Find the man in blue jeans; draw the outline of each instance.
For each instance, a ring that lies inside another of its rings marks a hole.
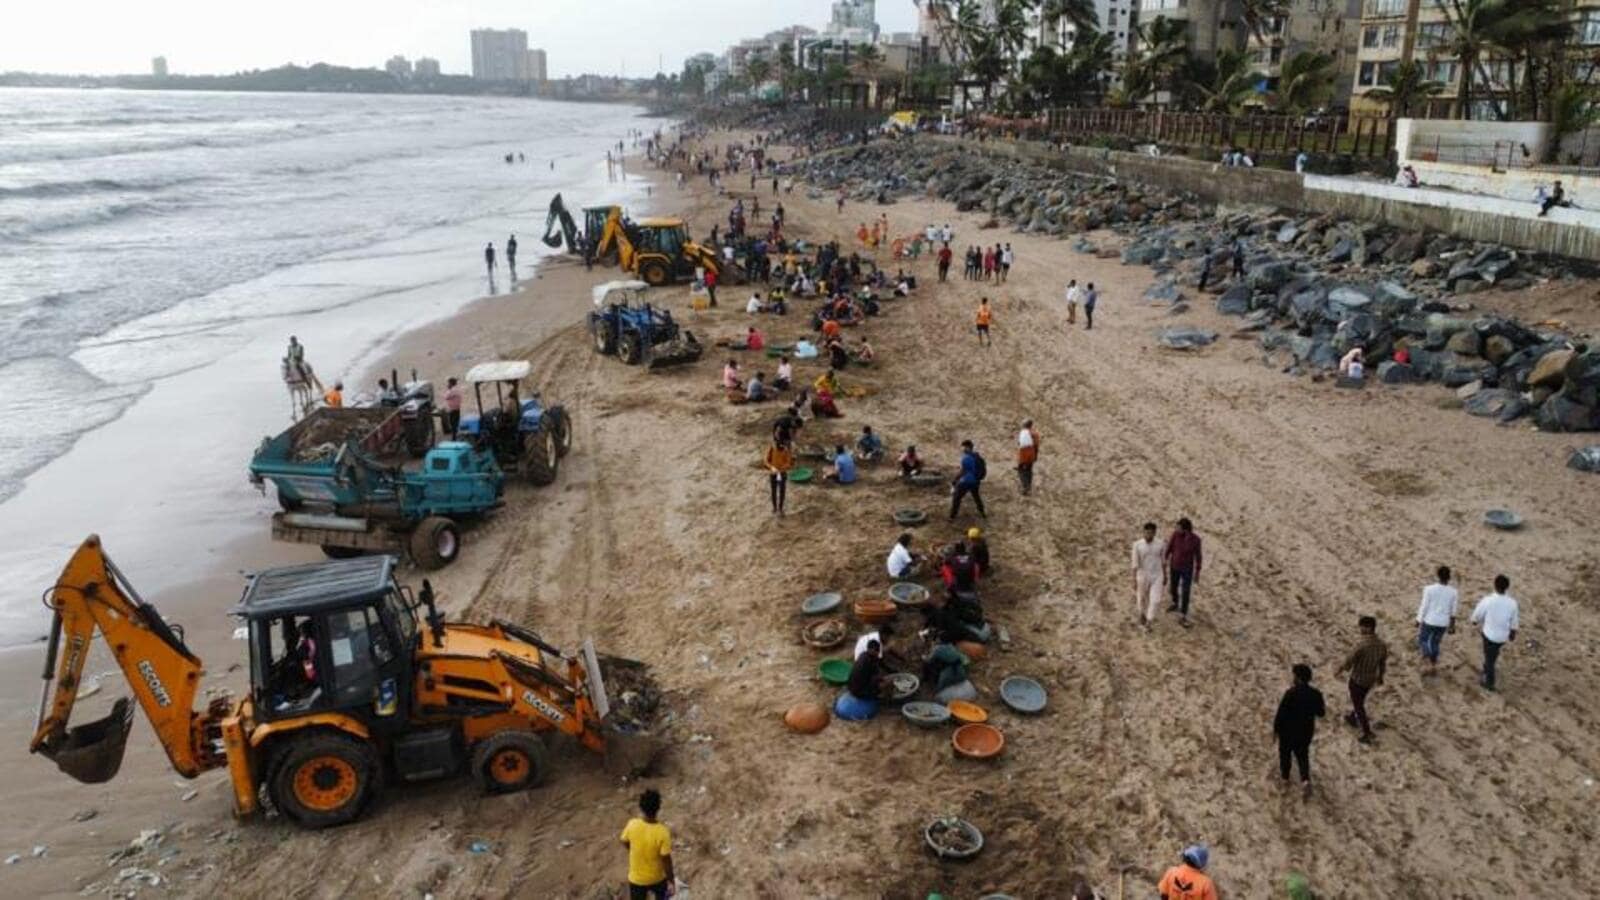
[[[1439,566],[1436,582],[1424,588],[1416,618],[1419,628],[1417,645],[1426,667],[1422,673],[1427,676],[1437,675],[1437,665],[1443,637],[1447,632],[1454,633],[1458,599],[1457,589],[1450,585],[1451,571],[1448,566]]]
[[[1510,583],[1508,576],[1501,574],[1494,579],[1494,592],[1482,598],[1471,616],[1472,623],[1481,626],[1484,657],[1480,685],[1488,691],[1496,690],[1496,668],[1499,655],[1505,644],[1514,641],[1520,626],[1519,603],[1508,594]]]
[[[1183,627],[1190,627],[1189,612],[1192,587],[1199,577],[1203,562],[1202,541],[1194,531],[1191,520],[1185,517],[1178,520],[1176,529],[1168,539],[1164,553],[1171,599],[1170,610],[1180,612]]]

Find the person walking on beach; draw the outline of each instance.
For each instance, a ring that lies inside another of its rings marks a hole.
[[[703,283],[706,289],[708,297],[708,305],[713,308],[717,307],[716,292],[716,287],[718,280],[718,272],[713,268],[707,268],[703,277]]]
[[[1278,743],[1280,776],[1284,784],[1288,784],[1292,759],[1298,765],[1304,795],[1309,798],[1312,793],[1311,769],[1309,752],[1315,733],[1317,720],[1325,716],[1326,707],[1323,694],[1310,684],[1314,673],[1309,665],[1300,662],[1292,667],[1292,683],[1282,697],[1274,719],[1273,729]]]
[[[1065,291],[1067,319],[1068,324],[1075,324],[1076,318],[1076,312],[1081,292],[1075,279],[1070,279]]]
[[[488,274],[492,277],[496,269],[496,254],[492,242],[486,244],[484,252],[484,257]]]
[[[975,316],[975,327],[979,344],[983,346],[991,346],[992,342],[990,338],[990,327],[992,323],[992,311],[987,297],[982,297]]]
[[[1339,676],[1349,672],[1348,686],[1353,709],[1344,717],[1348,725],[1360,728],[1361,733],[1358,739],[1363,744],[1373,743],[1375,739],[1365,701],[1373,689],[1382,685],[1386,670],[1388,651],[1387,645],[1376,634],[1377,620],[1371,616],[1363,616],[1358,620],[1362,638],[1336,672]]]
[[[661,799],[659,792],[648,788],[641,795],[638,802],[642,817],[631,818],[621,833],[620,841],[628,850],[628,879],[630,900],[668,900],[672,895],[676,880],[671,853],[671,841],[670,830],[658,821]]]
[[[458,434],[461,417],[461,410],[464,394],[456,378],[450,377],[443,395],[444,409],[441,421],[441,427],[443,432],[449,435],[451,440],[455,440]]]
[[[1094,283],[1090,282],[1086,286],[1083,304],[1085,316],[1086,324],[1085,330],[1092,330],[1093,313],[1097,302],[1098,296]]]
[[[780,516],[785,514],[786,488],[788,475],[794,465],[794,456],[787,442],[775,441],[766,452],[764,464],[768,471],[770,497],[774,514]]]
[[[1471,623],[1480,626],[1483,642],[1483,668],[1480,684],[1485,690],[1496,691],[1496,669],[1499,656],[1506,643],[1514,641],[1520,626],[1518,602],[1508,594],[1510,579],[1501,573],[1494,578],[1494,592],[1481,598],[1471,617]]]
[[[953,521],[959,514],[963,498],[969,494],[972,498],[980,516],[987,519],[986,512],[980,491],[982,482],[986,476],[986,463],[975,449],[974,443],[969,439],[961,442],[962,453],[959,474],[952,484],[952,499],[949,519]]]
[[[947,243],[942,246],[937,255],[938,275],[938,281],[942,283],[947,281],[947,277],[953,254]]]
[[[1131,558],[1134,579],[1136,610],[1141,625],[1148,630],[1152,625],[1159,608],[1166,581],[1165,557],[1166,543],[1157,537],[1157,525],[1153,522],[1146,522],[1142,528],[1143,536],[1133,542]]]
[[[1417,644],[1422,659],[1426,666],[1422,675],[1433,676],[1438,673],[1438,660],[1444,635],[1455,631],[1455,618],[1458,606],[1458,591],[1450,585],[1451,571],[1448,566],[1441,566],[1437,568],[1436,581],[1423,589],[1416,619],[1419,630]]]
[[[1017,438],[1018,448],[1018,456],[1017,471],[1021,488],[1021,493],[1025,496],[1031,495],[1034,465],[1037,461],[1039,448],[1039,436],[1033,425],[1033,420],[1024,420]]]
[[[510,273],[514,276],[516,268],[517,241],[515,235],[511,234],[506,243],[505,252]]]
[[[1014,255],[1010,244],[1008,242],[1000,253],[1000,261],[999,280],[1003,283],[1008,280],[1010,270],[1014,259]]]
[[[1180,612],[1182,627],[1190,627],[1189,613],[1193,586],[1199,579],[1203,562],[1202,540],[1194,531],[1192,521],[1185,517],[1179,519],[1175,530],[1166,542],[1164,553],[1171,601],[1170,610]]]

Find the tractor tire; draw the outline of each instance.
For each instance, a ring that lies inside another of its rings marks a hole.
[[[595,352],[602,355],[610,355],[616,351],[616,341],[611,328],[607,325],[602,323],[596,325],[592,328],[593,334],[593,344]]]
[[[363,555],[365,551],[360,548],[322,544],[321,549],[325,556],[330,559],[349,559],[358,557]]]
[[[550,422],[550,426],[555,430],[557,456],[563,458],[569,454],[573,444],[572,425],[570,416],[563,407],[555,407],[550,410],[547,416]]]
[[[639,270],[642,280],[653,287],[660,287],[670,284],[671,274],[667,265],[662,261],[651,260],[641,265]]]
[[[536,486],[545,486],[555,482],[559,461],[555,435],[551,429],[543,428],[538,433],[528,435],[524,440],[522,457],[519,466],[521,475],[530,483]]]
[[[419,567],[429,570],[439,569],[453,562],[460,553],[460,536],[458,526],[450,519],[439,516],[427,516],[416,526],[409,538],[409,549],[413,560]]]
[[[549,771],[548,751],[542,740],[534,733],[521,731],[503,731],[482,740],[474,750],[471,761],[471,771],[488,794],[510,793],[536,787],[544,781]]]
[[[622,335],[618,342],[617,351],[618,357],[624,362],[631,365],[640,363],[642,356],[642,342],[637,334],[630,332]]]
[[[284,745],[278,750],[269,769],[269,792],[277,809],[303,827],[316,829],[346,824],[359,817],[377,793],[381,772],[378,756],[371,745],[348,735],[317,729],[308,729],[288,736]]]

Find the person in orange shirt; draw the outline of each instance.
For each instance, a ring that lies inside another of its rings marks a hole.
[[[769,474],[769,484],[773,513],[779,516],[784,515],[787,478],[794,465],[794,455],[787,444],[774,442],[767,450],[764,460],[764,464]]]
[[[342,408],[342,392],[343,388],[342,381],[336,382],[331,389],[326,392],[323,399],[326,406],[330,408]]]
[[[1204,844],[1196,844],[1187,848],[1182,852],[1180,864],[1172,867],[1166,871],[1158,885],[1158,891],[1162,900],[1219,900],[1213,880],[1204,873],[1210,853]]]
[[[836,339],[840,337],[841,331],[841,327],[835,319],[829,318],[822,321],[821,332],[826,340]]]
[[[862,245],[866,245],[869,237],[869,232],[865,223],[861,222],[856,233],[858,240]]]
[[[992,323],[992,312],[988,298],[984,296],[981,300],[976,314],[975,325],[980,344],[987,346],[991,344],[990,333],[990,327]]]

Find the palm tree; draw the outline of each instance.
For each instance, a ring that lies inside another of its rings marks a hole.
[[[1259,41],[1266,42],[1266,23],[1273,19],[1287,17],[1289,9],[1289,0],[1241,0],[1240,18],[1251,32]]]
[[[1244,101],[1264,79],[1264,75],[1252,67],[1250,53],[1242,50],[1223,50],[1218,54],[1214,65],[1210,65],[1209,80],[1195,78],[1194,87],[1196,92],[1202,99],[1201,106],[1203,111],[1237,113]]]
[[[862,43],[856,46],[855,57],[852,66],[856,73],[866,78],[873,78],[881,67],[884,59],[882,52],[875,46],[869,43]]]
[[[1070,81],[1074,98],[1081,103],[1085,97],[1097,105],[1103,100],[1107,81],[1115,63],[1114,38],[1110,33],[1090,32],[1079,32],[1066,56],[1070,67]]]
[[[752,90],[757,90],[765,83],[772,72],[772,65],[764,56],[755,55],[748,59],[745,65],[745,73]]]
[[[1513,59],[1530,51],[1536,45],[1552,41],[1560,42],[1571,32],[1558,5],[1548,0],[1442,0],[1442,6],[1453,32],[1449,47],[1459,61],[1460,77],[1457,88],[1457,116],[1471,119],[1473,90],[1476,80],[1488,85],[1493,83],[1484,58],[1498,52]],[[1509,85],[1511,96],[1515,96],[1514,85]],[[1505,110],[1499,113],[1505,117],[1511,111]]]
[[[1029,39],[1030,25],[1030,14],[1038,0],[994,0],[994,20],[991,26],[1008,70],[1013,69]]]
[[[1369,100],[1386,104],[1390,118],[1409,117],[1414,104],[1442,92],[1445,86],[1440,82],[1428,79],[1423,65],[1414,60],[1403,60],[1387,75],[1380,86],[1368,91],[1364,96]]]
[[[1549,110],[1551,114],[1552,133],[1548,142],[1545,161],[1551,163],[1558,162],[1562,139],[1569,135],[1584,131],[1600,121],[1600,109],[1589,86],[1568,81],[1555,88],[1549,98]]]
[[[1275,104],[1280,110],[1293,114],[1301,114],[1327,104],[1334,94],[1335,62],[1331,55],[1314,52],[1302,52],[1286,59],[1280,71],[1278,90],[1275,95]]]
[[[1187,26],[1185,22],[1158,16],[1154,19],[1137,27],[1138,55],[1127,60],[1126,66],[1135,69],[1135,82],[1147,82],[1150,90],[1162,89],[1170,91],[1173,80],[1188,58],[1187,49]],[[1128,91],[1125,98],[1137,103],[1144,95]],[[1123,75],[1125,87],[1131,84],[1126,70]]]
[[[1074,30],[1079,40],[1091,33],[1098,33],[1102,24],[1100,20],[1093,0],[1042,0],[1039,5],[1039,18],[1043,23],[1054,23],[1057,39],[1062,46],[1066,46],[1065,31],[1069,27]],[[1074,40],[1074,47],[1078,40]]]

